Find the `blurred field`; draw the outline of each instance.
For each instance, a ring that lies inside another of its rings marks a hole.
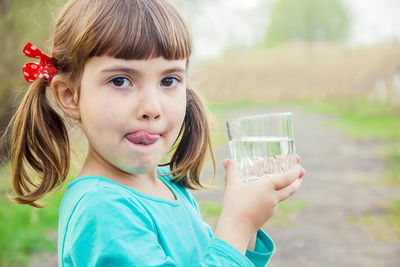
[[[348,47],[326,43],[295,43],[282,45],[271,49],[258,49],[254,51],[244,52],[237,51],[229,53],[220,59],[194,66],[192,73],[194,78],[193,86],[201,91],[209,99],[217,101],[247,100],[259,102],[272,102],[277,100],[304,99],[302,100],[321,99],[336,96],[356,97],[363,96],[369,96],[371,100],[383,103],[400,104],[400,43],[395,42],[371,47]]]

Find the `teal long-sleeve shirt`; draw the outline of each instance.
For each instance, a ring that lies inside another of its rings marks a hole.
[[[176,197],[175,201],[149,196],[122,185],[104,177],[92,176],[87,176],[76,179],[69,184],[60,208],[58,244],[58,256],[59,266],[75,266],[79,267],[102,266],[222,266],[265,266],[274,252],[275,247],[272,241],[262,230],[258,230],[255,251],[247,251],[245,256],[232,246],[220,239],[214,237],[209,226],[202,221],[198,207],[194,199],[188,191],[180,186],[170,181],[171,176],[165,176],[169,171],[169,167],[158,167],[158,176],[170,189]]]

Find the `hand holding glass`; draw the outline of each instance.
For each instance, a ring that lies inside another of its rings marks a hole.
[[[240,118],[228,121],[227,126],[230,150],[233,161],[239,166],[241,179],[248,182],[256,179],[269,177],[277,173],[284,172],[296,164],[296,154],[294,142],[293,125],[292,113],[287,112],[285,113],[277,113],[258,115]]]

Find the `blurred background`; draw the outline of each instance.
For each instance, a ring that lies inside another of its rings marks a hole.
[[[193,192],[199,202],[203,216],[210,225],[214,227],[220,212],[224,173],[220,161],[229,156],[225,126],[225,120],[243,115],[279,111],[290,111],[294,113],[296,149],[307,172],[302,188],[295,196],[279,205],[277,212],[264,228],[276,243],[277,251],[268,266],[400,266],[400,20],[398,16],[400,1],[394,0],[173,0],[190,22],[195,42],[195,52],[191,61],[190,82],[207,100],[214,122],[213,140],[217,161],[217,174],[213,182],[219,189]],[[47,54],[50,47],[50,34],[54,17],[66,0],[0,0],[0,130],[1,136],[27,86],[21,74],[21,66],[30,60],[22,55],[22,47],[30,40]],[[57,266],[56,251],[58,208],[65,186],[44,200],[49,207],[39,210],[11,203],[6,195],[10,193],[10,167],[7,160],[8,143],[4,141],[0,147],[0,225],[0,266]],[[74,177],[83,157],[79,152],[72,167],[70,177]],[[208,163],[203,175],[206,182],[212,174]],[[75,151],[81,151],[82,142],[75,142]],[[83,137],[78,135],[74,139],[78,141]]]

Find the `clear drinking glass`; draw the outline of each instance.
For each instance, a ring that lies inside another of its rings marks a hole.
[[[296,164],[296,155],[293,128],[293,116],[289,111],[284,113],[275,113],[258,115],[239,118],[227,121],[227,126],[230,150],[233,161],[239,166],[241,179],[248,182],[256,179],[269,177],[277,173],[284,172]]]

